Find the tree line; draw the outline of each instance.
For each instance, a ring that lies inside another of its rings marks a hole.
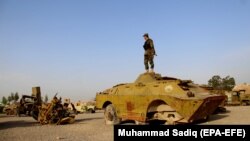
[[[6,98],[4,95],[2,98],[2,104],[6,105],[7,104],[11,102],[12,101],[17,102],[19,100],[19,96],[18,92],[14,93],[13,92]],[[46,103],[48,102],[48,95],[46,94],[43,100],[43,97],[42,100],[43,101]]]
[[[233,77],[227,76],[223,78],[222,79],[219,75],[215,75],[210,79],[208,81],[208,85],[211,87],[213,87],[213,89],[218,90],[224,90],[231,91],[235,85],[235,79]]]
[[[13,92],[6,98],[4,95],[2,98],[2,102],[5,106],[8,102],[9,103],[12,101],[16,101],[14,102],[18,101],[19,97],[19,96],[18,92],[14,93]]]

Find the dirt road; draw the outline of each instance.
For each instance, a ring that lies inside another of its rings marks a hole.
[[[1,140],[8,141],[55,141],[59,140],[66,141],[113,141],[113,126],[107,125],[104,124],[103,113],[101,110],[96,113],[92,114],[80,114],[76,116],[76,120],[73,124],[61,125],[41,125],[34,120],[33,118],[29,117],[23,117],[7,116],[3,114],[0,115],[0,134]],[[250,106],[238,106],[236,107],[227,107],[227,112],[211,116],[207,122],[203,122],[198,124],[210,124],[208,125],[215,124],[246,124],[250,125]]]

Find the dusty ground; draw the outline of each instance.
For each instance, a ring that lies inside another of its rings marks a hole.
[[[32,140],[41,141],[54,141],[58,140],[67,141],[113,141],[113,126],[107,125],[104,124],[103,113],[102,111],[98,111],[97,113],[93,114],[81,114],[77,115],[75,123],[71,124],[63,125],[41,125],[36,122],[33,118],[29,117],[23,117],[7,116],[3,114],[0,115],[0,134],[1,140],[8,141],[34,141]],[[227,107],[227,112],[211,116],[207,122],[202,122],[197,124],[210,124],[208,125],[215,124],[246,124],[250,125],[250,106],[236,106],[234,107]],[[124,123],[127,124],[132,124],[130,123]]]

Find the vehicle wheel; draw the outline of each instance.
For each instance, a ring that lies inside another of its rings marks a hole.
[[[10,110],[10,115],[15,115],[15,114],[14,110]]]
[[[90,109],[90,113],[95,113],[95,110],[94,109]]]
[[[121,123],[120,122],[119,117],[118,119],[116,111],[113,105],[111,104],[106,107],[104,112],[105,122],[107,125],[113,125]]]
[[[10,110],[6,110],[5,113],[6,111],[6,115],[10,115]]]
[[[88,109],[87,112],[90,113],[94,113],[95,111],[91,108],[92,109]]]
[[[242,106],[246,106],[248,104],[244,101],[242,101],[241,104]]]

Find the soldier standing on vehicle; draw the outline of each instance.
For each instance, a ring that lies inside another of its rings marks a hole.
[[[148,73],[149,71],[149,63],[150,65],[150,70],[151,68],[150,72],[155,72],[154,71],[154,55],[156,55],[155,49],[154,48],[154,44],[152,39],[150,39],[148,33],[145,33],[143,36],[145,40],[145,42],[143,46],[144,50],[145,50],[144,57],[144,62],[146,73]]]

